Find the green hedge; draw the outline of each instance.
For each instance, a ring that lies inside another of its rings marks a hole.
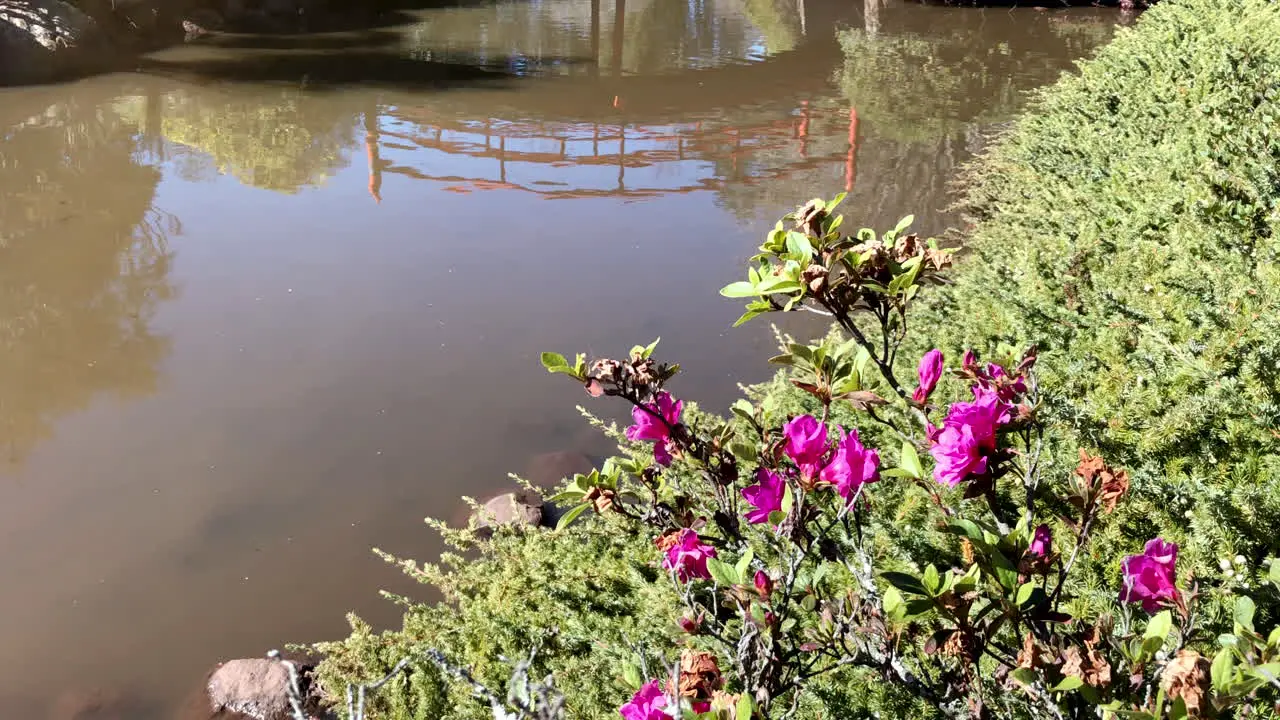
[[[1072,431],[1054,453],[1063,471],[1075,463],[1075,443],[1102,450],[1112,461],[1133,470],[1135,491],[1122,522],[1099,546],[1115,541],[1127,549],[1158,532],[1180,542],[1198,579],[1210,585],[1227,581],[1218,560],[1240,554],[1258,562],[1280,544],[1280,271],[1277,264],[1280,188],[1280,5],[1268,0],[1172,0],[1155,7],[1072,76],[1043,92],[1022,119],[968,173],[963,204],[973,221],[964,239],[970,253],[958,266],[955,286],[935,298],[930,332],[941,327],[950,349],[1039,342],[1045,383],[1057,398],[1051,409]],[[1097,566],[1099,587],[1115,569]]]

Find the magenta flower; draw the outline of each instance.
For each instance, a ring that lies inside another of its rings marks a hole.
[[[1018,395],[1025,394],[1027,390],[1026,382],[1022,376],[1018,376],[1011,381],[1003,380],[1008,376],[1004,366],[992,363],[987,363],[985,375],[979,374],[979,382],[985,389],[994,387],[996,392],[1003,401],[1011,401]]]
[[[973,387],[975,399],[973,402],[959,402],[951,405],[943,425],[968,425],[973,431],[974,437],[983,448],[990,450],[995,449],[996,431],[999,426],[1009,422],[1011,407],[993,390],[983,387]]]
[[[1176,544],[1167,542],[1161,538],[1156,538],[1149,541],[1144,548],[1144,555],[1148,556],[1158,563],[1167,566],[1172,571],[1175,565],[1179,548]]]
[[[784,451],[806,474],[811,476],[816,473],[827,450],[827,430],[825,425],[810,415],[801,415],[788,422],[784,427],[785,446]]]
[[[748,522],[752,524],[767,523],[769,515],[773,512],[781,510],[785,487],[784,481],[776,474],[764,468],[760,468],[757,473],[757,484],[741,489],[741,496],[755,508],[746,512],[745,516]]]
[[[819,474],[819,479],[835,486],[839,494],[847,501],[852,501],[862,485],[878,481],[879,456],[877,451],[868,449],[861,444],[856,428],[847,434],[840,428],[841,438],[831,459]]]
[[[659,686],[657,680],[651,680],[635,693],[630,701],[622,706],[619,710],[619,714],[626,720],[669,720],[669,715],[663,711],[667,704],[667,700]]]
[[[915,402],[923,404],[935,389],[944,368],[944,356],[940,350],[935,349],[926,353],[922,358],[918,367],[918,379],[919,383],[912,396]]]
[[[971,426],[959,424],[946,424],[934,438],[929,451],[935,460],[934,475],[935,481],[953,488],[973,475],[982,475],[988,471],[988,459],[984,454]]]
[[[654,453],[656,462],[665,467],[672,463],[671,446],[671,429],[679,424],[682,408],[682,401],[675,401],[668,392],[662,391],[655,396],[655,402],[645,405],[652,413],[640,407],[633,408],[632,415],[635,424],[627,428],[625,432],[627,439],[634,442],[643,441],[651,441],[655,443]]]
[[[682,581],[686,582],[692,579],[706,579],[711,576],[707,568],[707,559],[717,557],[717,551],[711,546],[702,542],[695,531],[685,528],[680,531],[676,543],[669,548],[662,566],[669,570],[675,570],[677,577]]]
[[[1051,531],[1048,525],[1042,524],[1035,529],[1032,540],[1029,546],[1028,551],[1030,555],[1038,557],[1047,557],[1051,551],[1052,545],[1052,538]]]
[[[988,457],[996,448],[996,434],[998,427],[1010,421],[1010,405],[999,397],[995,391],[984,387],[974,387],[975,401],[955,403],[950,406],[948,415],[940,429],[930,429],[929,438],[931,443],[930,452],[935,460],[934,478],[937,482],[953,487],[973,475],[980,475],[988,471]]]
[[[1178,548],[1176,544],[1169,543],[1160,538],[1147,542],[1143,554],[1126,557],[1122,563],[1124,586],[1120,595],[1121,602],[1140,603],[1146,612],[1153,613],[1165,605],[1178,602],[1175,567]]]

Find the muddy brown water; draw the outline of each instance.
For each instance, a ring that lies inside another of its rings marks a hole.
[[[372,546],[427,560],[440,549],[423,516],[459,517],[461,494],[482,496],[508,488],[507,472],[566,465],[545,454],[607,452],[573,409],[587,397],[539,369],[540,350],[617,353],[662,335],[661,353],[687,367],[674,390],[712,407],[725,407],[738,383],[765,379],[772,341],[767,325],[730,330],[738,306],[717,296],[779,214],[810,197],[848,191],[848,222],[885,226],[912,212],[924,231],[940,232],[958,220],[944,212],[955,171],[1026,98],[1112,34],[1115,12],[951,9],[870,0],[507,0],[422,9],[388,26],[327,35],[223,36],[144,58],[138,69],[56,86],[0,90],[0,603],[0,718],[41,718],[97,687],[132,697],[131,718],[169,718],[214,661],[342,634],[348,609],[384,625],[397,616],[378,588],[426,596],[369,553]]]

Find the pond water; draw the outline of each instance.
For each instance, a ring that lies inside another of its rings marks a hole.
[[[873,0],[478,0],[399,14],[382,25],[329,34],[219,36],[143,59],[138,70],[49,87],[0,90],[0,574],[0,715],[38,718],[98,687],[133,698],[133,718],[171,718],[214,661],[342,634],[348,609],[384,625],[398,615],[377,589],[427,596],[370,553],[371,547],[428,560],[440,549],[422,517],[464,518],[460,494],[482,497],[508,489],[511,470],[548,482],[576,456],[609,451],[573,409],[587,397],[539,368],[539,350],[617,353],[661,335],[661,355],[685,364],[675,390],[710,407],[724,408],[740,383],[765,379],[773,339],[767,325],[730,330],[739,305],[717,297],[778,215],[809,198],[849,191],[848,222],[886,226],[913,212],[922,231],[941,232],[958,220],[945,212],[955,171],[1026,98],[1112,34],[1115,12],[953,9]]]

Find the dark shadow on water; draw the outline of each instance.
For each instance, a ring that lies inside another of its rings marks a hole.
[[[197,84],[220,82],[251,83],[285,83],[313,91],[338,90],[351,87],[415,90],[440,90],[480,86],[500,87],[516,79],[511,73],[475,65],[424,61],[373,50],[330,53],[320,52],[197,57],[166,59],[143,59],[138,70],[151,74],[172,77]]]

